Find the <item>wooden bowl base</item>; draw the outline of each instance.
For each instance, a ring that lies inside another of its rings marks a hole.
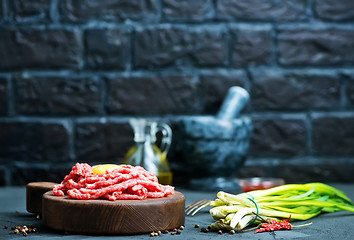
[[[97,235],[130,235],[146,233],[161,230],[169,230],[184,225],[185,219],[185,198],[182,193],[175,191],[175,193],[166,197],[160,198],[150,198],[143,200],[119,200],[113,201],[97,199],[98,200],[82,200],[72,199],[67,196],[55,196],[52,192],[48,192],[43,195],[42,210],[42,218],[45,225],[55,230],[72,233],[79,233]]]

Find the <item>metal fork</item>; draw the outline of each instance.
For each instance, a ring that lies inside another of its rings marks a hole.
[[[208,200],[204,199],[203,200],[199,200],[192,203],[187,206],[185,210],[186,215],[190,215],[193,216],[199,211],[203,208],[207,207],[211,201],[212,200]]]

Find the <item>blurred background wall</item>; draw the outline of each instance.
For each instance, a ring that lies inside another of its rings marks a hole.
[[[185,116],[216,114],[229,87],[235,85],[242,86],[250,92],[251,100],[244,112],[252,117],[254,127],[248,159],[238,174],[239,177],[256,176],[284,177],[288,182],[302,181],[329,181],[354,182],[354,1],[342,0],[111,0],[0,0],[0,185],[19,185],[38,180],[60,181],[75,162],[100,163],[119,163],[133,142],[132,132],[127,120],[133,116],[152,117],[169,123],[175,133],[169,158],[177,181],[183,174],[183,161],[173,148],[184,139],[178,139],[178,121]]]

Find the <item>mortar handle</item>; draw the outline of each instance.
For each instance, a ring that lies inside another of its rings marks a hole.
[[[232,86],[228,91],[227,95],[224,100],[220,109],[216,117],[220,120],[230,120],[236,118],[239,114],[243,108],[244,108],[250,97],[248,92],[244,88],[237,86]]]

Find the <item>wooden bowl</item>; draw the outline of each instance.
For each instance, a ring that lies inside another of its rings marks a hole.
[[[97,235],[129,235],[147,233],[160,230],[169,230],[184,225],[185,219],[185,198],[183,194],[177,191],[173,194],[162,198],[150,198],[143,200],[120,200],[112,201],[99,199],[91,200],[84,200],[72,199],[67,196],[56,196],[50,191],[43,195],[42,215],[43,223],[50,228],[60,231],[72,233],[77,233]]]
[[[57,183],[51,182],[32,182],[27,184],[26,189],[26,207],[27,211],[32,213],[41,214],[42,210],[42,198],[43,194],[47,192],[52,190],[53,188]]]

